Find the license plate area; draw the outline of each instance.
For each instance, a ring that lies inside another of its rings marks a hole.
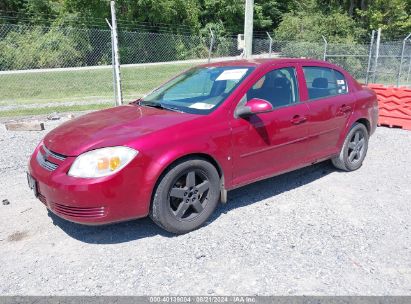
[[[35,197],[38,197],[38,184],[36,180],[28,173],[27,174],[27,179],[29,188],[34,192]]]

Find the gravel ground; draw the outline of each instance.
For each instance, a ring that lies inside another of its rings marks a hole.
[[[0,125],[0,200],[9,199],[10,205],[0,205],[0,295],[151,295],[156,294],[193,295],[411,295],[411,132],[397,129],[379,128],[371,140],[369,152],[363,167],[358,171],[350,173],[339,172],[326,162],[267,180],[230,192],[228,205],[221,205],[204,228],[182,236],[174,236],[164,232],[147,219],[100,227],[90,227],[73,224],[49,215],[43,205],[33,197],[26,184],[25,170],[29,156],[45,132],[8,132]],[[57,125],[60,121],[46,123],[47,131]]]

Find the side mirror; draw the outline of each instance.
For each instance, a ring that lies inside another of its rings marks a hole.
[[[236,109],[235,114],[238,117],[247,117],[251,115],[256,114],[265,113],[273,111],[273,109],[272,104],[267,101],[262,99],[256,98],[252,98],[254,99],[249,100],[245,105],[241,106]]]

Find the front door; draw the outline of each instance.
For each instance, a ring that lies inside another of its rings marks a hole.
[[[296,67],[292,65],[277,66],[268,71],[250,87],[238,104],[244,103],[253,98],[263,99],[271,103],[274,109],[272,112],[254,115],[245,118],[235,117],[231,121],[233,141],[233,186],[244,184],[304,165],[306,154],[305,147],[308,136],[308,131],[305,124],[308,114],[308,105],[300,102],[297,77]]]

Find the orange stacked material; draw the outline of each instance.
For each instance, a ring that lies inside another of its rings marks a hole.
[[[398,87],[386,86],[378,84],[369,84],[368,87],[372,89],[376,92],[378,100],[379,108],[379,115],[378,124],[381,126],[395,127],[399,127],[407,130],[411,130],[411,88],[405,87]]]

